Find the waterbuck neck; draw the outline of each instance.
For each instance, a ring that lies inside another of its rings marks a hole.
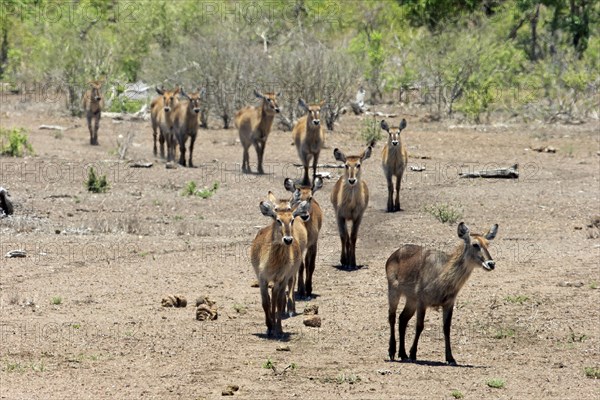
[[[449,255],[449,259],[444,266],[442,274],[449,287],[455,289],[455,293],[457,293],[468,279],[470,276],[475,266],[475,263],[469,262],[466,258],[467,243],[462,243],[458,245],[453,253]]]
[[[274,114],[270,114],[265,111],[263,107],[261,107],[260,121],[257,129],[265,136],[270,132],[271,128],[274,118]]]

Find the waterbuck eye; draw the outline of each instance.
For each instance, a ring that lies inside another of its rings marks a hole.
[[[283,225],[283,222],[279,219],[277,219],[277,223],[281,226]]]
[[[477,243],[473,243],[473,246],[474,248],[479,250],[480,248],[480,247],[479,243],[475,242]]]
[[[346,164],[345,167],[347,169],[349,169],[349,165]]]
[[[357,164],[356,167],[358,169],[360,169],[360,164]]]

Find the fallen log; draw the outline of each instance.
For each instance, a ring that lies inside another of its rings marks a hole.
[[[518,170],[518,164],[514,164],[513,166],[506,168],[493,169],[480,171],[476,171],[465,173],[459,173],[460,178],[495,178],[514,179],[518,179],[519,175]]]
[[[343,164],[319,164],[318,163],[317,168],[345,168],[345,165]],[[300,168],[301,167],[303,167],[303,164],[298,163],[294,163],[293,165]]]
[[[53,130],[64,131],[68,129],[65,127],[60,126],[56,125],[40,125],[38,129],[43,130]]]

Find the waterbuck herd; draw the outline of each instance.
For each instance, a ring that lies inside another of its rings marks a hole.
[[[304,170],[302,179],[298,181],[287,178],[283,181],[288,197],[278,198],[269,190],[266,200],[259,203],[260,212],[273,221],[257,233],[251,248],[251,263],[258,279],[268,336],[280,337],[283,333],[282,318],[295,315],[295,289],[299,298],[310,299],[313,292],[313,282],[319,235],[323,222],[323,210],[314,197],[324,182],[317,172],[318,161],[326,139],[319,117],[324,102],[309,104],[300,98],[297,105],[306,113],[293,126],[292,137]],[[390,339],[388,352],[391,360],[395,360],[397,347],[395,331],[396,316],[399,299],[404,296],[406,301],[398,322],[399,339],[398,358],[416,360],[418,340],[423,329],[425,313],[428,307],[442,307],[447,364],[457,364],[451,352],[450,337],[451,322],[456,297],[475,267],[480,266],[487,271],[494,270],[495,264],[488,250],[489,241],[497,235],[498,225],[494,225],[485,235],[473,234],[462,221],[456,230],[460,243],[450,254],[413,245],[404,245],[391,254],[385,265],[388,288]],[[200,118],[200,102],[205,90],[187,93],[180,86],[170,90],[155,88],[159,95],[151,103],[151,122],[154,143],[153,152],[157,156],[157,137],[160,144],[160,156],[173,163],[179,145],[179,165],[193,167],[193,151]],[[356,246],[359,229],[369,201],[369,189],[361,174],[361,165],[372,156],[373,142],[358,154],[348,155],[336,147],[333,152],[333,157],[343,165],[344,171],[333,187],[330,198],[335,214],[341,242],[340,269],[357,269]],[[250,173],[249,148],[254,146],[257,156],[257,173],[262,175],[266,142],[271,131],[275,115],[281,111],[277,103],[280,93],[264,93],[254,90],[254,95],[262,101],[258,107],[247,106],[237,111],[234,120],[243,149],[242,173]],[[408,126],[403,118],[397,126],[392,126],[382,119],[380,126],[389,136],[382,153],[382,165],[388,188],[387,212],[402,211],[399,197],[403,174],[407,166],[408,154],[400,133]],[[101,82],[93,81],[82,99],[90,133],[90,144],[97,145],[99,123],[102,105]],[[416,312],[417,317],[415,338],[408,356],[405,351],[405,335],[407,324]],[[186,141],[190,139],[188,157],[186,161]],[[312,179],[308,172],[312,160]]]

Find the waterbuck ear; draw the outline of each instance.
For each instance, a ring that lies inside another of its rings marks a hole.
[[[323,179],[319,176],[318,176],[314,178],[312,189],[312,195],[323,187]]]
[[[182,86],[181,91],[181,95],[189,100],[190,100],[190,98],[184,90]]]
[[[274,194],[270,191],[269,192],[267,197],[269,202],[270,201],[272,203],[276,203],[277,201],[277,199]]]
[[[264,95],[261,93],[256,89],[254,89],[254,94],[257,98],[264,99]]]
[[[302,217],[302,216],[306,216],[309,214],[310,210],[310,202],[306,201],[302,201],[296,208],[293,212],[293,217],[295,218],[299,216]]]
[[[325,104],[325,100],[322,100],[319,104],[318,102],[319,106],[319,107],[323,107]]]
[[[382,130],[384,130],[388,132],[389,132],[389,128],[390,130],[388,123],[384,120],[382,120],[380,124]]]
[[[299,107],[300,107],[306,111],[309,111],[309,107],[306,105],[305,101],[301,98],[300,97],[298,103]]]
[[[399,130],[401,131],[405,129],[407,125],[407,121],[403,118],[401,122],[400,121]]]
[[[493,240],[496,236],[498,229],[498,224],[494,224],[490,229],[485,235],[485,239],[489,240]]]
[[[183,89],[180,87],[178,85],[174,91],[174,95],[176,95],[180,93]]]
[[[335,148],[333,153],[336,160],[342,162],[346,163],[346,156],[337,148]]]
[[[199,88],[197,88],[199,95],[199,97],[204,97],[206,94],[206,88],[197,87]]]
[[[281,91],[277,93],[276,92],[275,97],[281,97],[282,93]]]
[[[160,95],[163,95],[164,93],[164,89],[162,88],[159,89],[158,87],[155,87],[156,92]]]
[[[372,150],[372,145],[369,145],[361,155],[361,161],[363,161],[367,159],[371,156]]]
[[[470,244],[470,231],[468,226],[462,222],[458,225],[457,231],[458,237],[464,240],[466,244]]]
[[[276,214],[274,210],[274,204],[269,201],[261,201],[260,206],[261,213],[265,216],[275,218]]]
[[[284,186],[287,191],[292,193],[296,191],[294,181],[290,178],[285,178],[284,182]]]

